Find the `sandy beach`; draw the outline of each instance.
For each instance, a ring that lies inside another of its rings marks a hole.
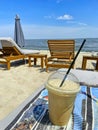
[[[0,120],[2,120],[4,118],[11,112],[16,108],[28,97],[33,93],[42,85],[46,82],[49,76],[50,75],[55,71],[57,70],[53,69],[48,72],[45,71],[45,67],[43,70],[39,65],[39,59],[38,61],[37,66],[35,66],[29,67],[28,64],[23,63],[19,65],[17,61],[16,64],[18,65],[12,65],[10,70],[6,70],[1,64],[0,67]],[[82,63],[82,59],[83,55],[91,55],[91,53],[87,52],[81,52],[78,57],[75,63],[75,69],[81,69]],[[87,64],[87,68],[94,70],[94,66],[95,61],[89,61]],[[41,51],[41,53],[48,54],[49,54],[48,51]],[[33,62],[32,63],[33,65]]]

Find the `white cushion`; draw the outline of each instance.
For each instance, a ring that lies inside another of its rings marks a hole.
[[[39,53],[41,51],[37,50],[33,50],[25,49],[21,49],[12,38],[8,37],[0,37],[0,42],[2,47],[10,47],[14,46],[23,54],[30,54]]]

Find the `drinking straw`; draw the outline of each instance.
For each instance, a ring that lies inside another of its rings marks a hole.
[[[86,41],[86,39],[84,39],[76,55],[71,64],[64,77],[60,85],[60,88],[62,86],[67,77],[67,76],[69,73],[74,63],[80,52],[82,48]]]

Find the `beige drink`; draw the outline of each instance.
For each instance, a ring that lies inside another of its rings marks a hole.
[[[49,117],[52,123],[56,125],[61,125],[59,126],[67,125],[68,122],[71,115],[71,113],[73,109],[75,98],[77,93],[79,92],[80,88],[80,87],[78,82],[74,82],[77,80],[74,75],[69,74],[68,78],[67,78],[62,86],[63,87],[59,87],[62,81],[63,80],[59,78],[61,77],[57,75],[57,77],[56,78],[52,76],[52,78],[49,78],[46,84],[46,88],[48,89],[49,103]],[[72,78],[72,76],[74,80],[73,82]]]

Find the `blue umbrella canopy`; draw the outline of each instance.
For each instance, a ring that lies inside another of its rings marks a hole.
[[[14,37],[15,42],[17,43],[19,47],[24,47],[25,43],[24,36],[20,22],[20,19],[18,15],[16,15],[15,20],[15,24]]]

